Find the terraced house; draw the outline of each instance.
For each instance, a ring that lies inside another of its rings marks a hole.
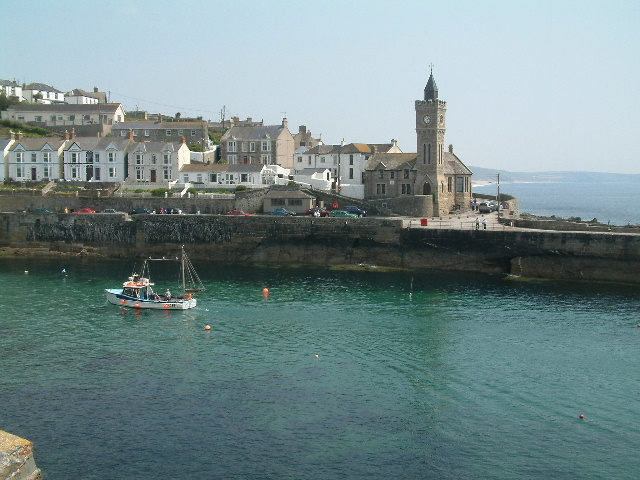
[[[221,137],[220,153],[221,161],[231,164],[251,164],[278,165],[284,168],[293,168],[293,158],[295,150],[295,140],[288,129],[286,117],[280,125],[267,126],[260,122],[256,124],[249,122],[245,124],[235,124]]]

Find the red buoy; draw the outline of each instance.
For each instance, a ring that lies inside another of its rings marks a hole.
[[[580,419],[584,419],[586,417],[582,414],[580,414],[579,417]]]

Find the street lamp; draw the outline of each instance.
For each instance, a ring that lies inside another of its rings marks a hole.
[[[500,200],[500,175],[501,174],[497,173],[497,195],[496,200],[498,207],[497,214],[498,220],[500,217],[500,205],[501,207]]]

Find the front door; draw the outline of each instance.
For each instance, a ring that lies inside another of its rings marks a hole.
[[[150,175],[151,173],[151,182],[156,182],[156,170],[151,170]]]
[[[92,179],[93,175],[93,166],[91,165],[87,165],[86,170],[86,181],[90,181]]]
[[[97,166],[94,170],[94,176],[96,181],[100,181],[101,180],[100,175],[100,168],[98,167]]]
[[[31,180],[37,180],[37,169],[36,167],[32,167],[31,170]]]
[[[423,195],[430,195],[431,193],[431,187],[430,183],[425,183],[423,186]]]

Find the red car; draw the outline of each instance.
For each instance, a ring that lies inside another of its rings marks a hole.
[[[72,213],[81,213],[90,214],[97,213],[96,211],[89,208],[83,208],[76,211]]]
[[[315,207],[310,209],[305,212],[306,215],[316,216],[325,217],[329,216],[331,212],[330,211],[323,208],[317,207]]]
[[[252,215],[252,214],[244,212],[243,210],[235,209],[236,210],[232,210],[226,213],[226,215]]]

